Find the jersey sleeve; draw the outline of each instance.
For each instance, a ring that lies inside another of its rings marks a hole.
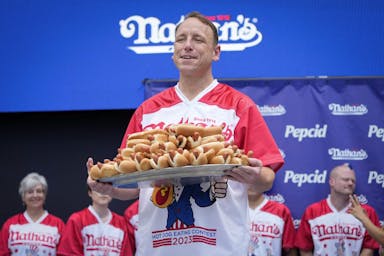
[[[80,256],[84,254],[83,241],[81,233],[82,226],[81,222],[81,218],[76,214],[72,214],[69,218],[65,226],[62,237],[59,244],[58,249],[58,255],[67,256]]]
[[[120,256],[130,256],[134,255],[133,249],[131,245],[131,243],[129,239],[129,234],[127,228],[127,224],[124,217],[116,213],[112,212],[113,216],[113,226],[115,226],[115,228],[119,229],[124,232],[122,233],[124,234],[123,237],[122,246],[120,252]]]
[[[234,143],[247,152],[252,149],[253,153],[253,156],[261,160],[264,166],[270,166],[275,172],[283,165],[284,161],[276,143],[264,119],[254,103],[249,100],[240,101],[238,108],[239,122],[235,130],[235,139]]]
[[[132,217],[138,215],[138,200],[137,200],[129,206],[124,212],[124,218],[127,224],[128,240],[130,242],[133,252],[137,251],[136,250],[135,240],[135,234],[136,228],[131,221]]]
[[[363,248],[367,248],[372,249],[374,250],[379,249],[379,244],[371,237],[367,231],[366,231],[363,242],[362,247]],[[380,224],[378,216],[373,208],[367,205],[362,205],[362,206],[367,214],[372,223],[379,227],[380,227]]]
[[[0,255],[3,256],[7,255],[11,255],[11,253],[8,247],[9,229],[10,224],[10,220],[8,219],[3,225],[0,232]]]
[[[296,233],[295,244],[296,247],[302,250],[311,251],[313,250],[314,246],[312,237],[311,232],[309,221],[311,217],[310,214],[311,211],[310,208],[307,208],[304,213],[302,218],[298,229]]]
[[[285,249],[290,249],[295,247],[295,240],[296,230],[295,230],[292,218],[292,216],[289,209],[284,204],[284,222],[285,222],[284,226],[284,230],[282,240],[282,247]]]

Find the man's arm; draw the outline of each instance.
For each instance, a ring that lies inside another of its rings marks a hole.
[[[374,251],[372,249],[364,248],[361,250],[360,256],[372,256],[374,255]]]
[[[286,256],[298,256],[298,253],[296,248],[291,248],[289,249],[284,249],[283,252],[283,254],[281,255]]]
[[[374,224],[368,216],[365,211],[361,206],[356,195],[350,195],[350,197],[351,207],[347,211],[351,214],[361,222],[364,226],[371,237],[375,240],[382,245],[384,245],[384,230]]]
[[[313,256],[313,252],[312,251],[308,251],[300,250],[300,255],[303,256]]]

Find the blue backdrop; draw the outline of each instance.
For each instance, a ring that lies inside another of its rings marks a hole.
[[[383,117],[384,103],[384,77],[370,78],[362,78],[344,77],[346,78],[308,79],[255,79],[237,80],[219,79],[219,81],[227,83],[250,96],[257,104],[272,132],[285,159],[285,164],[277,174],[275,183],[271,191],[267,193],[270,198],[286,204],[290,209],[297,225],[306,207],[310,204],[326,197],[329,193],[328,177],[331,170],[334,166],[348,162],[355,170],[357,179],[356,186],[356,193],[362,203],[368,203],[376,209],[382,223],[384,225],[384,159],[382,155],[384,147],[384,121]],[[176,83],[168,80],[145,80],[145,97],[147,98]]]
[[[171,53],[174,27],[187,12],[197,10],[209,16],[219,28],[220,42],[224,48],[221,59],[214,67],[216,77],[239,78],[346,76],[373,76],[384,75],[384,2],[380,0],[323,0],[269,1],[195,0],[191,1],[119,0],[110,1],[100,0],[34,0],[1,0],[0,5],[0,112],[81,110],[98,109],[134,109],[144,100],[142,83],[143,78],[177,79],[177,72],[171,60]]]

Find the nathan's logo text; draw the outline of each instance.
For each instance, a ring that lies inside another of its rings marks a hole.
[[[327,127],[326,123],[322,128],[319,124],[316,124],[314,128],[297,128],[292,125],[287,125],[285,130],[285,134],[284,137],[287,138],[291,136],[294,138],[297,138],[300,143],[304,138],[326,138],[327,131]]]
[[[362,237],[364,233],[361,227],[362,226],[358,226],[342,225],[338,224],[330,225],[323,224],[319,225],[316,225],[312,227],[312,234],[317,237],[321,238],[332,237],[330,236],[341,235],[346,235],[351,237],[360,238]]]
[[[284,115],[286,112],[286,110],[284,106],[280,104],[278,105],[269,105],[257,106],[260,112],[263,116],[275,116]]]
[[[380,139],[384,142],[384,128],[380,128],[376,125],[371,125],[369,126],[368,137],[371,138],[374,136],[375,136]]]
[[[330,110],[331,110],[333,115],[363,115],[368,113],[368,110],[366,106],[362,104],[358,104],[352,105],[347,104],[343,105],[335,103],[332,103],[328,105],[329,109]]]
[[[328,150],[328,154],[332,156],[330,157],[334,160],[363,160],[368,158],[368,155],[366,151],[362,149],[357,150],[347,149],[329,148]]]
[[[255,223],[253,222],[252,221],[250,230],[257,233],[267,235],[273,237],[280,237],[281,235],[281,231],[278,225],[277,225],[273,223]]]
[[[327,182],[326,181],[327,172],[325,169],[321,174],[319,170],[316,170],[312,173],[295,173],[295,172],[291,170],[287,170],[286,172],[285,170],[284,183],[287,183],[291,181],[291,182],[295,184],[299,187],[306,183],[314,184],[315,183],[319,184]]]
[[[120,33],[126,39],[133,38],[133,45],[127,47],[138,54],[169,53],[173,52],[173,43],[175,39],[175,29],[177,25],[184,20],[184,16],[181,16],[179,20],[174,23],[164,23],[159,19],[155,17],[149,17],[145,18],[139,15],[135,15],[119,21]],[[233,19],[230,15],[209,16],[208,18],[214,23],[218,31],[219,37],[219,41],[222,51],[242,51],[249,47],[257,46],[262,40],[262,33],[256,28],[257,18],[250,18],[240,14]]]

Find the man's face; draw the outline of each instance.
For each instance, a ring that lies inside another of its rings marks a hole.
[[[176,33],[175,38],[173,60],[180,72],[186,75],[198,75],[202,72],[211,71],[211,62],[219,59],[220,49],[218,45],[215,46],[213,42],[213,32],[209,26],[201,22],[196,18],[189,18],[181,23]]]
[[[331,189],[336,193],[344,195],[348,195],[353,194],[356,185],[355,184],[356,180],[354,171],[352,170],[348,167],[340,167],[339,169],[331,179],[330,181]]]

